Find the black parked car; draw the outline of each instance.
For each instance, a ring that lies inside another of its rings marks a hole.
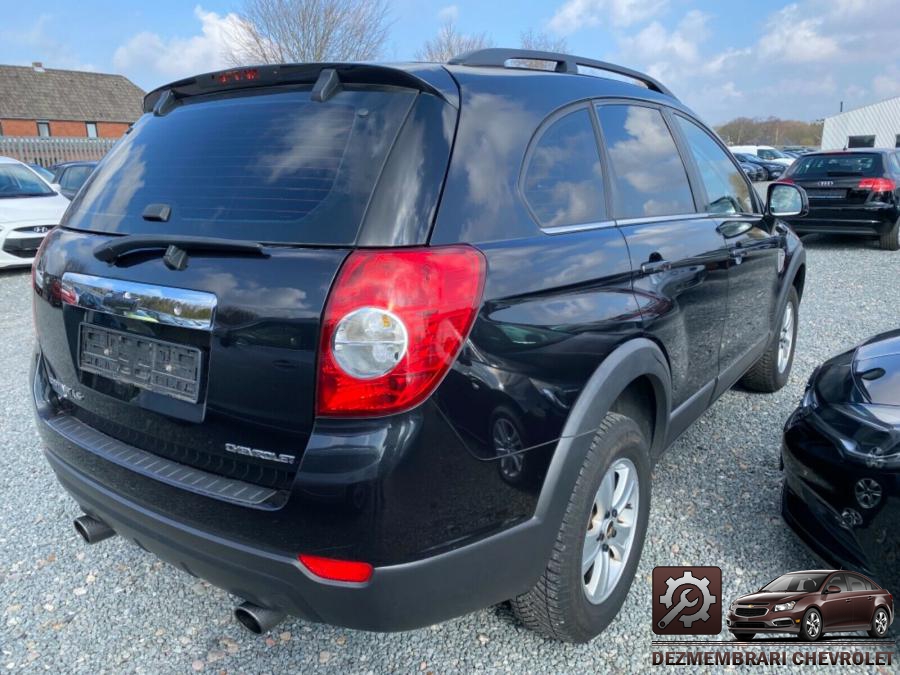
[[[97,164],[97,161],[75,161],[57,164],[52,167],[53,177],[52,183],[59,185],[60,189],[60,193],[70,199],[72,199],[93,171]]]
[[[745,153],[735,153],[735,157],[741,162],[753,164],[759,167],[763,170],[763,177],[759,180],[767,181],[776,180],[784,174],[787,167],[783,164],[778,163],[761,159],[759,157]]]
[[[855,348],[831,359],[815,370],[809,381],[802,403],[789,419],[785,428],[782,455],[785,476],[782,507],[785,520],[822,558],[837,565],[863,571],[888,589],[900,589],[900,535],[897,524],[900,519],[900,329],[878,336]]]
[[[769,393],[784,386],[791,369],[806,257],[799,240],[778,217],[805,209],[803,189],[775,184],[764,205],[720,141],[660,83],[630,69],[562,54],[489,48],[441,64],[295,64],[231,70],[181,80],[147,94],[144,116],[99,166],[43,248],[35,266],[34,307],[38,343],[32,370],[38,424],[52,469],[84,511],[76,526],[89,543],[116,533],[248,601],[235,612],[250,630],[265,631],[287,613],[359,629],[398,630],[423,626],[509,599],[526,625],[554,638],[582,641],[595,637],[619,612],[634,575],[648,526],[651,463],[733,383]],[[509,68],[510,59],[547,60],[552,71]],[[637,83],[579,74],[579,65],[613,72]]]
[[[900,250],[900,149],[865,149],[813,153],[803,156],[792,165],[781,180],[805,187],[810,200],[810,211],[806,216],[789,219],[791,226],[799,233],[822,233],[855,234],[878,238],[882,249],[894,251]]]
[[[766,170],[763,166],[756,164],[739,160],[739,164],[741,168],[751,181],[755,182],[767,180],[768,175]]]

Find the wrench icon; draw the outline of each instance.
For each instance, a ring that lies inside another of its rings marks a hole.
[[[682,593],[679,601],[658,623],[659,628],[662,629],[666,628],[678,615],[682,610],[696,605],[700,599],[696,599],[690,602],[686,599],[692,588],[686,588]]]

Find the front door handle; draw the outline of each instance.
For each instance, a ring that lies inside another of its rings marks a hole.
[[[650,274],[667,271],[671,269],[671,262],[664,260],[655,260],[650,262],[646,262],[641,265],[641,272],[645,274]]]
[[[848,603],[851,602],[851,599],[847,599],[844,601]]]

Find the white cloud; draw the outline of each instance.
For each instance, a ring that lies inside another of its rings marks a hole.
[[[86,71],[96,71],[97,69],[93,64],[84,62],[79,59],[71,45],[55,39],[48,34],[48,29],[55,20],[55,15],[45,13],[38,15],[30,27],[23,30],[0,29],[0,41],[7,47],[11,45],[23,48],[29,56],[27,61],[21,63],[29,66],[33,60],[42,62],[46,68],[68,69]]]
[[[886,71],[874,77],[872,81],[872,89],[878,98],[888,98],[896,96],[900,96],[900,68],[893,66]]]
[[[204,9],[199,5],[194,8],[194,14],[200,23],[200,33],[189,37],[164,37],[152,32],[142,32],[135,35],[115,50],[113,58],[114,67],[120,71],[146,73],[154,77],[170,80],[229,66],[226,55],[235,29],[241,20],[236,14],[221,15]]]
[[[796,4],[790,4],[772,15],[764,27],[764,35],[759,42],[760,57],[767,60],[794,63],[803,63],[827,61],[836,57],[840,50],[838,40],[832,35],[823,34],[822,30],[825,20],[824,16],[809,13]]]
[[[439,20],[446,23],[452,23],[457,21],[459,16],[459,6],[452,4],[443,7],[439,10],[437,15]]]
[[[602,25],[610,25],[618,27],[624,27],[638,23],[657,15],[666,5],[668,0],[567,0],[555,13],[548,23],[549,29],[558,34],[567,35],[586,27],[594,27]]]
[[[626,42],[623,42],[626,52],[632,53],[638,59],[645,62],[652,62],[657,59],[695,63],[699,57],[699,47],[706,38],[708,15],[698,10],[690,10],[672,31],[667,31],[661,23],[655,21],[644,28]]]

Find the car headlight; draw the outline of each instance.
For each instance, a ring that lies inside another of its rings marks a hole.
[[[786,611],[792,610],[796,603],[796,601],[789,602],[775,605],[774,610],[775,612]]]

